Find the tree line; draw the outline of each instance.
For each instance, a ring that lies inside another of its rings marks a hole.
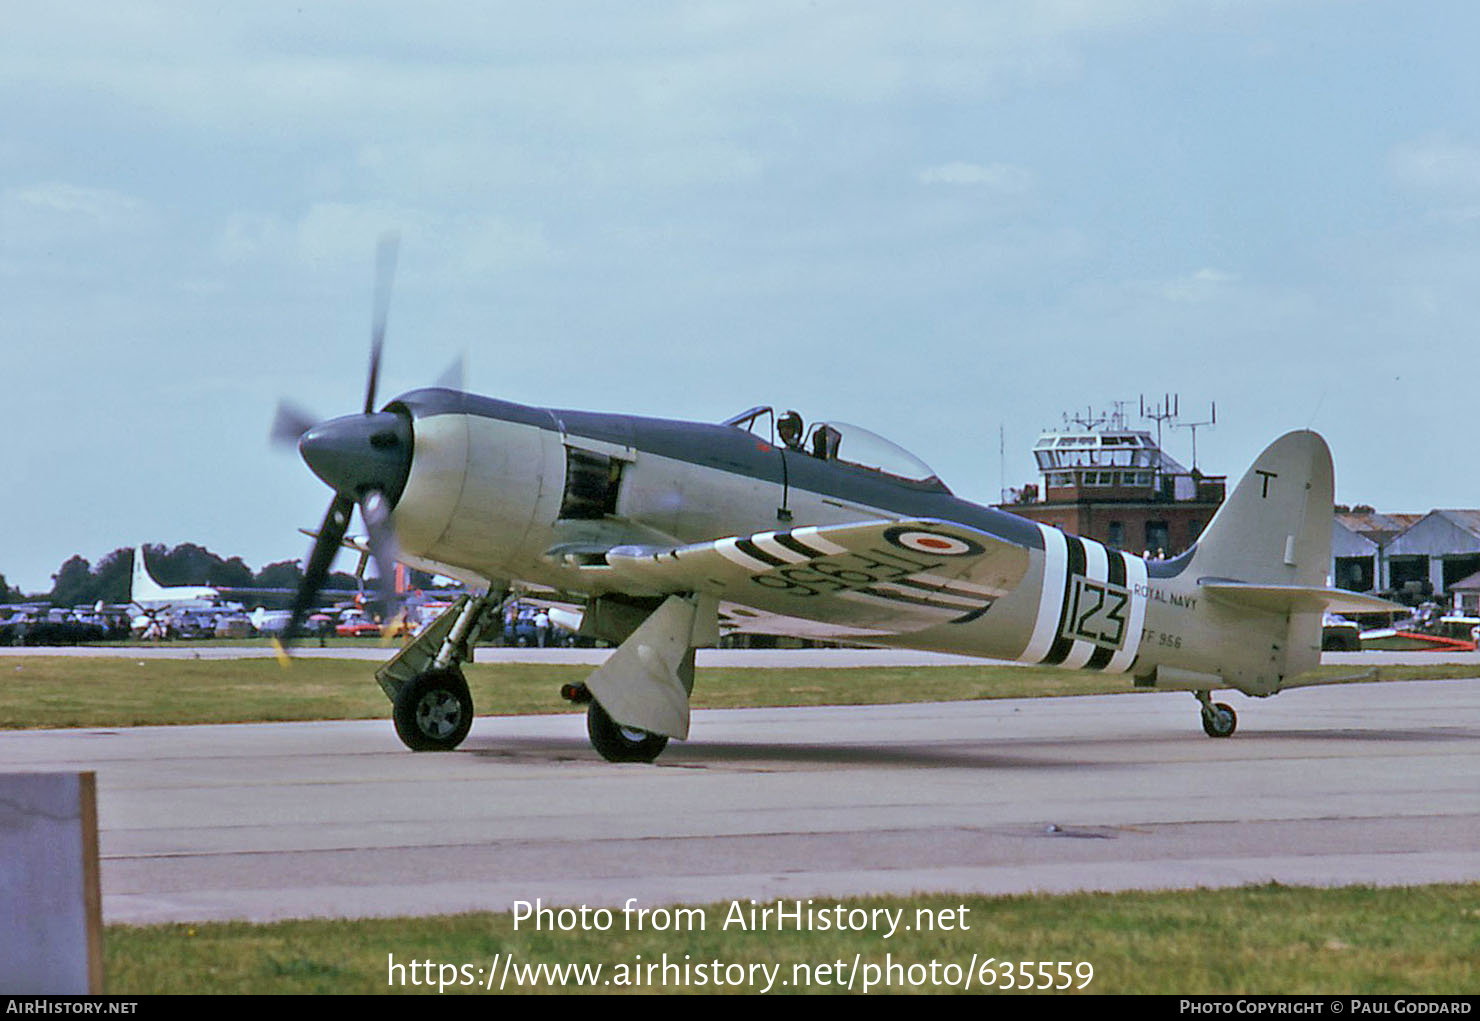
[[[204,585],[229,589],[262,588],[296,590],[303,577],[301,567],[295,560],[278,561],[254,572],[238,557],[224,558],[199,545],[187,543],[168,548],[150,543],[144,546],[148,570],[161,586]],[[108,553],[94,565],[78,554],[67,559],[52,577],[53,586],[50,592],[25,595],[8,584],[0,574],[0,603],[47,601],[58,608],[98,603],[124,603],[129,601],[134,548],[125,546]],[[358,582],[352,573],[338,572],[331,575],[325,586],[331,589],[356,589]]]

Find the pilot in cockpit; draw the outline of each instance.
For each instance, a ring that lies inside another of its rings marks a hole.
[[[789,410],[777,420],[777,429],[779,437],[788,449],[799,452],[803,451],[802,439],[804,431],[803,420],[795,410]]]

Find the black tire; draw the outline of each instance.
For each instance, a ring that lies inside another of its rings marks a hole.
[[[422,674],[403,686],[395,702],[393,715],[396,733],[407,747],[415,751],[447,751],[456,748],[468,734],[473,719],[474,707],[467,683],[456,667]]]
[[[617,724],[595,699],[591,699],[587,714],[589,738],[593,746],[603,758],[610,762],[638,762],[651,763],[665,749],[669,740],[667,736],[647,732]]]
[[[1223,703],[1216,703],[1214,707],[1215,713],[1213,717],[1203,713],[1202,721],[1205,732],[1209,737],[1222,738],[1230,737],[1235,732],[1237,724],[1237,716],[1232,707]]]

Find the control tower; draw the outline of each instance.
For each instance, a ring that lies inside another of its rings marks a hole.
[[[1225,497],[1226,476],[1210,476],[1184,467],[1163,450],[1159,440],[1148,431],[1129,428],[1121,401],[1114,412],[1103,414],[1088,412],[1063,415],[1063,427],[1041,433],[1033,447],[1041,482],[1008,491],[1001,509],[1139,555],[1166,557],[1177,555],[1194,542]],[[1160,424],[1176,416],[1163,406],[1147,410],[1143,401],[1142,414]]]

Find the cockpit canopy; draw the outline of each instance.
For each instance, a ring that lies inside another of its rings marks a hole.
[[[844,422],[814,422],[793,450],[819,459],[838,462],[949,492],[937,475],[925,462],[896,444],[865,428]],[[776,415],[770,406],[758,406],[729,419],[723,423],[757,434],[776,444]]]
[[[934,470],[918,457],[874,432],[852,424],[836,421],[814,425],[813,432],[829,430],[836,434],[836,441],[831,443],[831,455],[837,460],[914,481],[940,481]]]

